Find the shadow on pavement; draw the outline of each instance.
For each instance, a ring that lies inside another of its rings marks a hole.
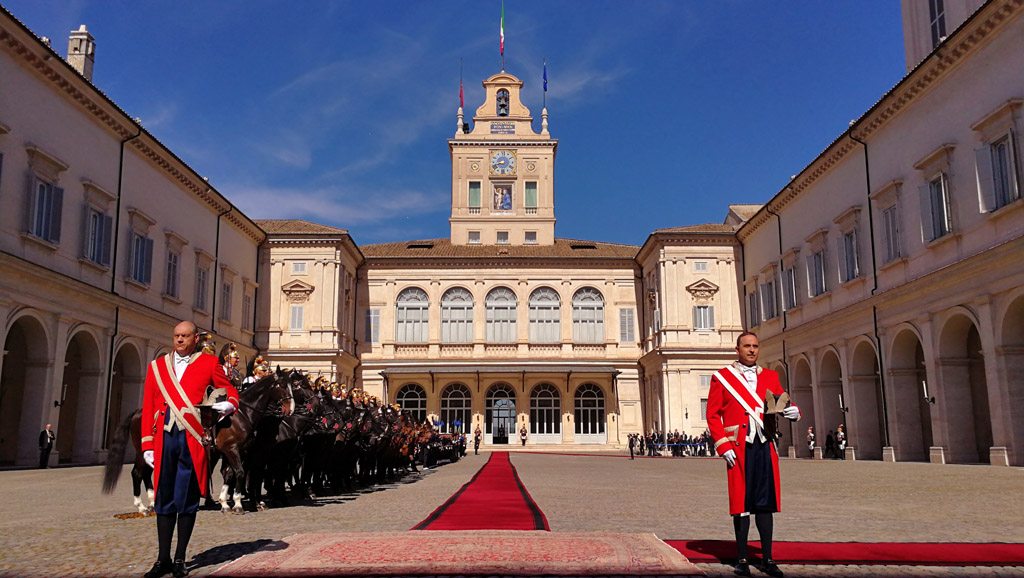
[[[285,542],[268,539],[261,539],[248,542],[241,542],[217,546],[194,556],[189,565],[189,570],[194,571],[198,569],[212,566],[216,567],[235,560],[249,554],[253,553],[262,548],[273,551],[286,549],[289,545]]]

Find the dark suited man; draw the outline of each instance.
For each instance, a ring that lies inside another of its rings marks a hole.
[[[480,446],[482,439],[482,430],[478,427],[474,433],[474,455],[478,455]]]
[[[52,450],[55,439],[55,434],[52,430],[51,424],[46,424],[45,429],[40,433],[39,440],[40,457],[39,468],[43,469],[47,467],[50,454]]]

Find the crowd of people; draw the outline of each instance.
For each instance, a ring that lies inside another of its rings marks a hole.
[[[713,455],[712,441],[709,431],[705,430],[700,436],[681,433],[677,430],[668,432],[653,430],[645,434],[635,433],[629,434],[627,440],[631,457],[635,455],[680,457],[709,456]]]

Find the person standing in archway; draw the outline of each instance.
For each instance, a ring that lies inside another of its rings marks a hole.
[[[212,408],[223,415],[232,414],[238,407],[238,394],[215,355],[195,351],[199,335],[193,322],[183,321],[174,328],[173,344],[174,350],[150,363],[144,387],[142,419],[142,451],[146,463],[154,469],[154,509],[157,519],[159,555],[157,561],[143,577],[156,578],[169,574],[179,578],[188,574],[185,562],[187,548],[194,526],[200,497],[207,494],[208,456],[201,442],[203,429],[195,406],[201,402],[208,386],[226,389],[228,400],[213,404]],[[170,545],[175,526],[177,526],[178,540],[173,561],[170,555]]]
[[[519,435],[521,442],[522,446],[525,447],[527,440],[528,434],[527,429],[524,424],[519,431]]]
[[[479,455],[479,448],[481,444],[482,438],[482,431],[478,425],[474,433],[474,455]]]
[[[39,469],[44,469],[48,467],[49,457],[55,441],[55,434],[52,430],[52,424],[48,423],[40,434],[39,439],[40,458],[39,463]]]
[[[781,578],[783,573],[772,558],[773,513],[780,511],[780,486],[777,450],[772,427],[766,431],[764,411],[766,394],[779,395],[784,394],[776,372],[756,366],[760,343],[755,333],[743,332],[736,342],[737,361],[715,373],[711,381],[707,406],[708,426],[717,454],[726,461],[730,513],[733,519],[738,554],[735,574],[750,577],[747,543],[751,515],[755,517],[764,559],[761,568],[768,576]],[[783,416],[794,421],[800,419],[800,409],[791,405],[782,412]]]

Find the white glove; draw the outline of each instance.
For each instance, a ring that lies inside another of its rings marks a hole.
[[[798,421],[801,417],[801,413],[798,407],[794,405],[791,405],[783,410],[783,416],[788,419],[795,421]]]
[[[727,462],[728,467],[734,467],[736,460],[736,455],[734,450],[730,449],[720,456]]]
[[[234,405],[230,402],[226,401],[219,402],[215,403],[210,407],[216,411],[223,415],[229,415],[234,413],[235,409]]]
[[[143,452],[143,457],[145,462],[150,468],[154,468],[154,454],[153,450],[147,450]]]

